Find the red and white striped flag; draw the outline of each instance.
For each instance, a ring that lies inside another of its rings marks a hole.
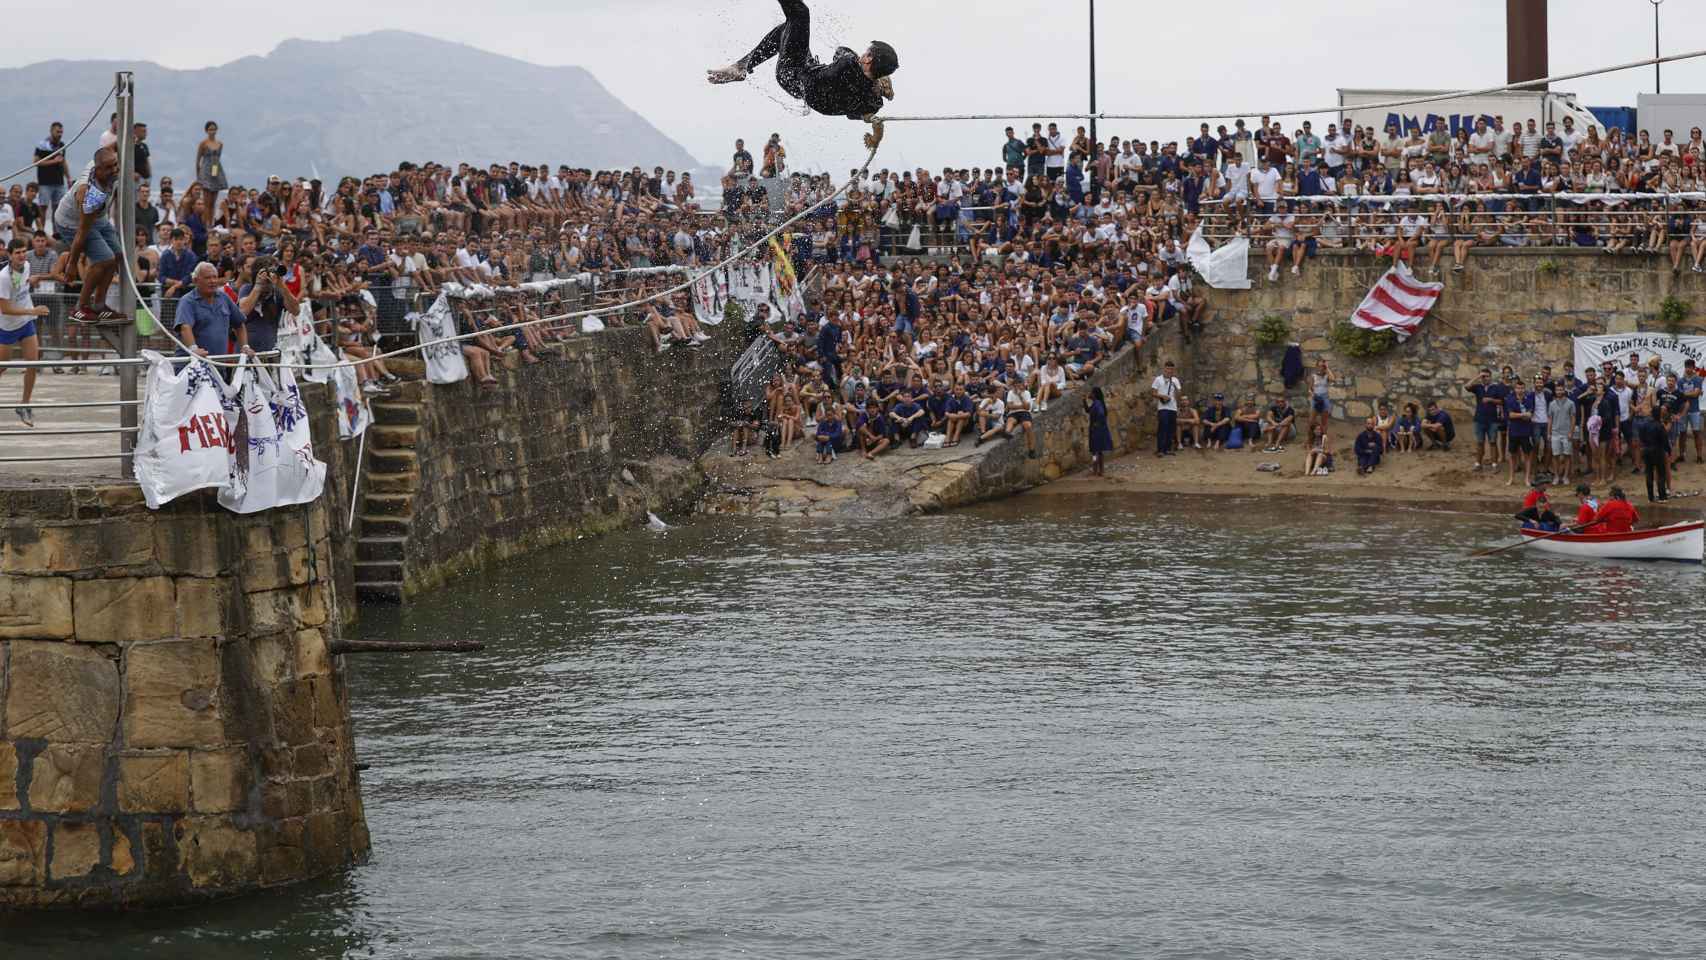
[[[1353,315],[1352,322],[1358,327],[1374,330],[1393,330],[1401,341],[1409,338],[1437,302],[1444,288],[1444,283],[1418,281],[1402,262],[1398,262],[1377,282]]]

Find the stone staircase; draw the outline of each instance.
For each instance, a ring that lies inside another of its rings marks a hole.
[[[401,603],[406,579],[406,546],[420,475],[417,447],[428,383],[410,380],[394,388],[390,396],[376,397],[370,405],[374,420],[367,433],[368,453],[363,468],[355,576],[357,595],[362,601]]]

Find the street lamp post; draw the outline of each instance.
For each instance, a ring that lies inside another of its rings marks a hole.
[[[1654,54],[1655,60],[1661,56],[1660,49],[1660,23],[1659,8],[1665,0],[1649,0],[1653,7],[1654,13]],[[1655,94],[1662,94],[1662,83],[1661,64],[1655,62]]]
[[[1092,152],[1094,152],[1098,141],[1097,125],[1095,117],[1097,111],[1096,78],[1095,0],[1089,0],[1089,66],[1090,124],[1089,136]]]

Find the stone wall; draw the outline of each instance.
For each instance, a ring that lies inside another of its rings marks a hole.
[[[138,487],[115,483],[54,486],[34,482],[0,488],[0,907],[103,907],[188,901],[295,882],[345,867],[368,853],[341,660],[329,651],[341,634],[350,571],[341,515],[352,457],[338,442],[323,389],[306,389],[320,455],[332,465],[329,496],[310,506],[240,518],[218,506],[211,491],[187,496],[157,512],[146,509]]]
[[[643,521],[647,512],[691,506],[704,480],[694,461],[723,421],[722,384],[744,344],[741,329],[727,324],[706,330],[713,338],[700,348],[677,347],[657,355],[643,329],[628,326],[570,340],[544,364],[495,370],[502,384],[484,391],[471,381],[449,385],[413,384],[375,409],[380,423],[370,441],[373,485],[362,520],[362,566],[402,584],[400,600],[436,586],[455,575],[541,547]]]
[[[1279,372],[1285,347],[1256,347],[1252,332],[1265,316],[1286,318],[1310,365],[1323,355],[1346,384],[1333,390],[1335,417],[1366,417],[1380,399],[1423,404],[1432,397],[1456,413],[1468,411],[1463,383],[1485,367],[1509,363],[1530,374],[1545,362],[1558,366],[1572,355],[1571,337],[1663,329],[1656,320],[1662,301],[1672,295],[1694,308],[1678,332],[1706,333],[1706,314],[1699,309],[1706,279],[1687,270],[1673,277],[1664,258],[1649,255],[1611,256],[1597,250],[1475,250],[1464,273],[1452,273],[1449,255],[1442,260],[1445,292],[1417,336],[1381,355],[1362,360],[1333,351],[1326,336],[1332,325],[1348,319],[1389,263],[1365,254],[1330,251],[1306,262],[1300,278],[1282,270],[1280,283],[1268,283],[1264,263],[1252,256],[1250,274],[1256,283],[1251,291],[1206,290],[1209,306],[1204,331],[1179,357],[1187,394],[1197,398],[1222,390],[1230,399],[1254,390],[1261,401],[1286,390]],[[1301,383],[1289,391],[1295,404],[1306,398],[1307,386]]]

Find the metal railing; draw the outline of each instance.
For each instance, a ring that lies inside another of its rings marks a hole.
[[[23,456],[8,454],[7,438],[40,438],[101,435],[132,437],[139,432],[140,426],[96,426],[58,427],[43,425],[21,429],[0,429],[0,455],[0,464],[54,463],[124,459],[130,456],[129,445],[121,444],[114,451],[96,454],[51,451]],[[0,371],[63,370],[68,368],[119,367],[142,368],[150,362],[142,357],[122,358],[114,356],[97,359],[71,359],[13,360],[0,362]],[[110,409],[115,411],[139,408],[143,401],[122,399],[89,401],[41,402],[33,400],[27,406],[35,411]],[[189,356],[167,356],[172,363],[189,362]],[[256,355],[262,360],[276,358],[279,354],[275,351]],[[241,355],[221,355],[212,359],[234,361]],[[21,398],[17,401],[0,401],[0,406],[21,406]],[[8,393],[15,377],[7,377]]]
[[[1275,201],[1218,199],[1202,201],[1200,218],[1205,238],[1219,243],[1242,235],[1258,242],[1279,239],[1315,239],[1331,245],[1369,249],[1403,239],[1419,243],[1469,241],[1481,246],[1606,248],[1637,250],[1672,240],[1706,240],[1706,232],[1694,233],[1706,225],[1706,207],[1695,208],[1701,194],[1528,194],[1431,194],[1282,197]],[[1281,218],[1288,214],[1295,219],[1289,224]]]

